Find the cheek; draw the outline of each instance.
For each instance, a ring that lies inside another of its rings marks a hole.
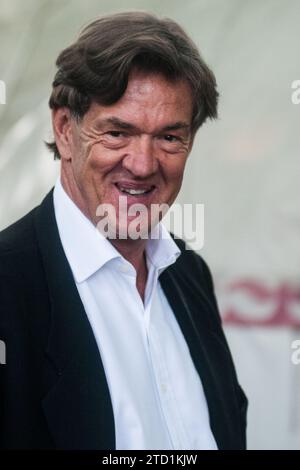
[[[182,180],[186,161],[186,159],[180,159],[180,157],[179,156],[177,161],[177,157],[176,155],[173,162],[169,162],[168,164],[164,166],[164,171],[166,179],[170,185],[174,184],[175,185],[180,184]]]
[[[121,160],[123,156],[121,155],[119,151],[114,151],[104,148],[101,143],[97,143],[91,147],[87,160],[87,166],[93,171],[104,173],[104,174],[112,170]]]

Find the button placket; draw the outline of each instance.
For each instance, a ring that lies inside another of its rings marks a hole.
[[[183,449],[184,445],[179,432],[175,432],[178,428],[178,421],[183,425],[181,417],[178,413],[177,405],[173,409],[177,410],[176,418],[170,410],[170,403],[174,403],[174,397],[169,386],[169,375],[164,359],[164,355],[160,345],[159,339],[153,325],[149,330],[149,334],[148,339],[153,370],[159,397],[161,404],[164,417],[168,429],[175,449]]]

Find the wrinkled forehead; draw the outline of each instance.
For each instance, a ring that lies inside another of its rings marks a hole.
[[[91,123],[99,125],[103,121],[107,121],[110,116],[118,117],[122,121],[130,123],[136,126],[144,127],[151,131],[158,127],[170,125],[175,122],[181,122],[189,126],[191,125],[193,104],[191,90],[189,84],[183,80],[170,80],[160,73],[152,73],[134,72],[129,77],[128,84],[124,94],[116,103],[106,106],[93,102],[87,115],[85,121]]]

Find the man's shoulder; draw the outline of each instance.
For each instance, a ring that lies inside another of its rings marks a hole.
[[[176,238],[171,234],[172,237],[180,249],[181,253],[176,262],[167,269],[177,283],[181,290],[189,300],[190,304],[199,305],[204,301],[210,308],[208,321],[211,325],[212,312],[214,313],[213,317],[216,318],[217,322],[213,322],[213,329],[222,322],[221,320],[215,294],[213,278],[209,268],[204,258],[190,247],[184,240]],[[165,277],[165,281],[168,282],[168,278]],[[161,276],[165,276],[163,272]],[[203,310],[202,312],[202,319],[203,317]]]
[[[53,200],[53,188],[45,196],[40,205],[38,205],[31,210],[25,215],[15,222],[0,232],[0,257],[29,250],[37,247],[37,241],[36,222],[40,219],[42,215],[44,228],[47,233],[47,223],[49,218],[51,218],[51,211],[54,215]]]
[[[174,266],[175,269],[182,271],[189,277],[193,277],[197,275],[205,278],[210,285],[212,282],[212,277],[208,266],[206,262],[202,256],[192,249],[190,245],[184,240],[176,237],[171,233],[172,238],[177,245],[181,251],[181,253],[176,262]]]
[[[34,245],[34,216],[36,209],[35,208],[18,220],[0,232],[0,256],[5,256],[14,253],[19,252],[30,247]]]
[[[3,282],[4,279],[13,279],[20,278],[21,273],[24,272],[28,273],[35,263],[38,258],[38,247],[34,222],[36,207],[24,216],[0,232],[0,276]]]

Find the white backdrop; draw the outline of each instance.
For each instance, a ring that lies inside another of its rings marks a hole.
[[[193,0],[143,1],[61,0],[0,0],[0,79],[5,81],[7,89],[6,105],[0,105],[0,228],[4,228],[38,203],[54,182],[58,173],[58,166],[44,147],[43,140],[51,135],[47,105],[56,57],[59,51],[73,40],[82,24],[99,14],[130,9],[143,9],[175,19],[183,25],[197,43],[205,58],[215,72],[220,90],[220,119],[200,130],[186,170],[185,179],[178,203],[205,203],[205,244],[200,253],[206,258],[213,272],[219,302],[241,383],[249,397],[248,444],[251,449],[300,449],[300,367],[291,363],[291,341],[300,338],[300,192],[299,133],[300,107],[291,102],[291,83],[300,77],[300,45],[299,36],[300,2],[296,0]]]

